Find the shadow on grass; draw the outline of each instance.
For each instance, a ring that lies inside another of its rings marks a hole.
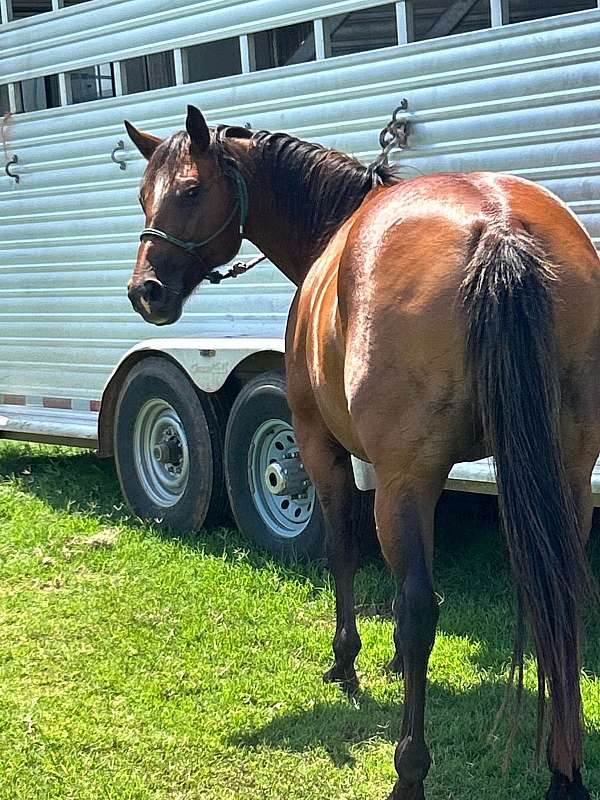
[[[538,769],[534,763],[534,750],[537,700],[532,694],[526,692],[523,701],[516,744],[509,763],[509,774],[503,775],[502,768],[510,735],[508,718],[502,720],[496,732],[491,736],[495,715],[502,702],[505,690],[503,685],[490,682],[460,693],[450,691],[442,684],[429,682],[426,724],[428,744],[436,762],[428,784],[443,783],[443,798],[466,798],[463,765],[471,774],[472,789],[477,786],[480,773],[482,782],[496,786],[500,791],[498,797],[523,797],[523,779],[527,775],[528,789],[539,793],[540,799],[550,780],[543,760]],[[398,743],[402,708],[399,702],[379,701],[364,692],[355,704],[342,699],[318,703],[308,710],[281,714],[260,728],[230,738],[230,745],[246,749],[268,748],[275,751],[308,752],[320,747],[336,767],[354,767],[359,750],[376,742]],[[598,754],[600,739],[593,730],[587,737],[586,746],[589,753]]]
[[[315,703],[310,709],[280,715],[264,726],[246,733],[231,737],[230,743],[235,746],[247,748],[268,747],[299,752],[321,746],[336,766],[353,765],[352,747],[375,739],[382,739],[392,742],[396,741],[400,710],[399,704],[391,702],[378,702],[366,693],[360,694],[356,701],[349,701],[340,694],[340,701]]]
[[[315,593],[330,586],[329,575],[322,562],[309,563],[302,561],[282,563],[241,536],[230,520],[220,520],[196,532],[170,531],[136,517],[128,509],[123,499],[112,459],[100,459],[91,451],[6,441],[0,449],[0,479],[16,479],[21,490],[40,499],[55,511],[93,517],[108,526],[126,525],[162,538],[174,540],[188,547],[207,554],[239,561],[240,551],[244,552],[247,562],[256,569],[266,566],[277,569],[283,579],[304,580]]]
[[[527,692],[523,699],[515,745],[508,762],[507,772],[502,771],[510,735],[508,718],[504,718],[495,732],[491,735],[496,713],[503,701],[505,686],[491,682],[460,693],[449,691],[441,684],[429,682],[425,734],[434,762],[426,784],[428,797],[449,798],[493,797],[502,800],[542,798],[551,778],[543,757],[536,765],[534,753],[537,699]],[[377,700],[365,693],[360,696],[356,704],[343,700],[318,703],[308,710],[282,714],[258,729],[231,737],[229,743],[234,747],[252,750],[264,748],[302,753],[321,749],[336,767],[353,768],[361,750],[382,741],[394,746],[398,739],[402,709],[400,702]],[[593,729],[586,736],[587,767],[584,778],[592,785],[597,785],[600,750],[600,735]],[[483,786],[487,787],[480,796],[477,791]]]
[[[512,647],[513,609],[513,589],[506,553],[498,528],[496,499],[492,497],[447,492],[437,508],[435,565],[436,581],[442,604],[439,630],[446,634],[474,639],[482,644],[476,661],[482,669],[497,669],[509,660]],[[109,525],[123,524],[152,532],[156,535],[176,539],[185,545],[211,555],[238,560],[240,550],[246,551],[248,563],[258,569],[267,565],[278,570],[282,578],[306,581],[315,593],[330,585],[329,573],[322,562],[309,564],[301,561],[283,564],[245,540],[231,527],[215,527],[188,534],[170,533],[132,516],[122,499],[112,459],[97,459],[93,452],[4,441],[0,454],[0,477],[17,479],[22,490],[39,498],[55,510],[92,516]],[[391,618],[391,602],[394,592],[393,581],[380,557],[369,559],[357,579],[356,594],[359,617]],[[591,673],[600,674],[600,625],[595,614],[589,614],[584,665]],[[589,547],[593,573],[600,576],[600,551],[599,520],[598,516]]]
[[[512,589],[505,551],[498,531],[495,499],[447,493],[438,507],[435,564],[438,588],[443,597],[440,631],[447,635],[477,640],[480,648],[469,658],[485,675],[498,670],[509,661],[512,644]],[[0,477],[17,480],[21,489],[60,511],[92,516],[109,525],[125,524],[163,536],[164,532],[132,517],[123,503],[112,462],[86,452],[4,443],[0,452]],[[401,708],[399,703],[376,700],[365,691],[355,704],[339,700],[318,703],[308,710],[282,714],[263,727],[238,736],[232,743],[247,748],[262,746],[300,751],[320,745],[336,765],[353,764],[352,748],[378,738],[394,743],[399,728]],[[503,701],[504,685],[488,681],[474,690],[448,691],[443,684],[432,682],[428,694],[428,728],[430,740],[441,761],[463,758],[477,763],[491,751],[496,765],[502,760],[506,729],[493,749],[486,743],[494,711]],[[267,554],[254,548],[232,529],[218,528],[175,537],[187,546],[206,553],[238,559],[240,550],[246,550],[248,562],[257,569],[275,564],[283,579],[304,580],[316,591],[331,584],[323,564],[278,564]],[[381,561],[371,560],[357,580],[358,611],[361,617],[389,618],[394,584]],[[589,673],[600,674],[600,627],[595,614],[588,627],[584,664]],[[523,719],[524,729],[516,756],[522,766],[527,763],[526,753],[534,732],[535,700],[529,692],[524,699]],[[600,540],[597,523],[590,550],[594,573],[600,575]],[[456,778],[446,771],[445,797],[464,796],[460,786],[451,785]],[[587,746],[599,756],[600,742],[593,731]]]
[[[310,709],[281,714],[262,727],[231,737],[231,744],[249,748],[265,746],[299,752],[321,746],[336,765],[353,764],[352,748],[377,739],[397,743],[403,706],[398,702],[377,700],[367,692],[360,692],[355,699],[349,700],[340,692],[340,699],[315,704]],[[499,708],[504,695],[504,686],[492,683],[477,687],[476,691],[457,694],[446,690],[442,685],[430,682],[428,686],[428,727],[431,738],[436,739],[437,720],[443,720],[444,729],[440,738],[446,740],[458,733],[462,744],[469,739],[480,748],[490,746],[502,752],[504,729],[494,739],[499,744],[488,745],[487,741],[494,719],[481,711],[483,707]],[[533,729],[536,701],[528,694],[523,701],[524,726]],[[470,719],[470,728],[466,729],[463,724],[466,719]]]

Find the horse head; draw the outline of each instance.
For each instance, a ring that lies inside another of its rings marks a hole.
[[[146,321],[159,325],[171,324],[179,319],[185,301],[203,280],[211,277],[214,269],[230,261],[240,249],[247,210],[247,194],[246,183],[234,161],[224,156],[211,133],[201,112],[193,106],[188,106],[185,130],[176,133],[164,140],[138,129],[126,120],[125,125],[130,138],[148,162],[143,179],[139,198],[145,215],[145,227],[141,234],[136,262],[128,287],[128,296],[134,308]]]

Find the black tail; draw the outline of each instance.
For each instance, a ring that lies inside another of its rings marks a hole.
[[[467,360],[472,372],[484,434],[496,461],[500,512],[514,573],[528,614],[537,653],[541,711],[538,721],[538,738],[543,724],[543,698],[547,679],[552,705],[552,721],[548,753],[551,767],[571,777],[573,768],[581,766],[582,752],[579,643],[580,633],[579,607],[582,590],[589,585],[586,558],[579,531],[577,516],[561,457],[560,438],[560,395],[557,375],[551,286],[555,280],[553,269],[531,236],[523,230],[510,230],[497,225],[485,229],[469,264],[461,292],[467,315]]]

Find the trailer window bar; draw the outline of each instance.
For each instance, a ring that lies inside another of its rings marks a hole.
[[[304,22],[249,34],[250,61],[252,71],[258,71],[316,60],[315,37],[315,31],[313,22]]]
[[[67,73],[68,81],[68,104],[76,104],[116,96],[114,73],[114,65],[110,63],[104,63],[81,68]]]
[[[600,8],[600,0],[440,0],[399,0],[395,3],[372,5],[340,14],[295,24],[171,50],[153,52],[129,59],[96,65],[54,75],[31,78],[0,86],[0,113],[22,113],[208,80],[355,53],[428,39],[569,13]],[[0,0],[0,24],[4,26],[14,20],[85,3],[91,0]]]
[[[176,81],[174,55],[174,51],[163,51],[120,61],[120,69],[114,71],[119,73],[122,83],[122,94],[132,94],[174,86]]]
[[[5,114],[10,113],[10,103],[9,88],[8,84],[0,85],[0,118],[3,118]]]
[[[14,83],[15,91],[15,106],[13,109],[14,113],[22,113],[60,107],[61,103],[59,83],[59,78],[57,74],[27,79]]]
[[[563,14],[593,9],[598,7],[597,0],[507,0],[507,15],[505,19],[505,24],[509,24],[540,19]]]
[[[398,27],[396,9],[394,3],[363,8],[328,17],[323,20],[324,26],[324,43],[325,57],[332,57],[352,54],[385,47],[396,46],[399,41]]]

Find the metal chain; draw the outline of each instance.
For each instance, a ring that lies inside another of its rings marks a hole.
[[[390,151],[396,148],[401,149],[405,149],[407,145],[408,129],[408,121],[406,117],[400,118],[398,115],[402,112],[406,111],[408,107],[408,103],[407,99],[403,99],[401,103],[394,111],[391,119],[381,131],[379,135],[379,144],[382,149],[382,153],[369,165],[370,169],[388,165]]]

